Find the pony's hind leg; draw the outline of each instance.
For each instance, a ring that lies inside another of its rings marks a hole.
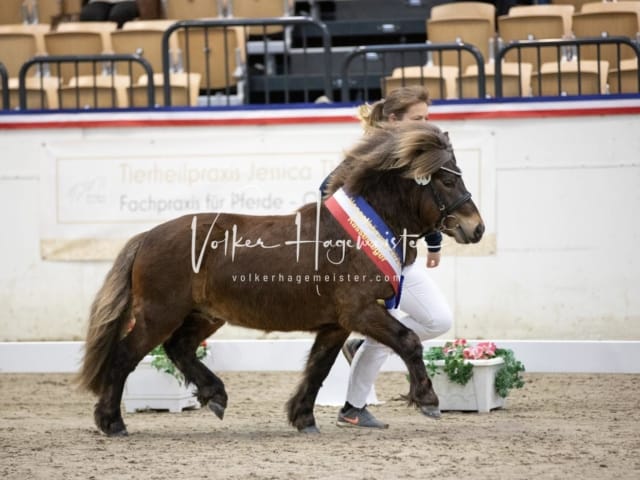
[[[197,396],[200,403],[207,406],[222,420],[228,399],[223,382],[200,361],[196,358],[196,351],[199,345],[216,331],[224,324],[223,320],[210,318],[198,312],[192,312],[164,344],[165,351],[176,366],[183,374],[187,382],[197,385]]]
[[[145,310],[136,312],[134,307],[131,316],[131,328],[125,336],[117,341],[108,361],[109,365],[107,376],[102,389],[99,393],[99,398],[94,410],[94,420],[99,429],[109,436],[128,434],[121,413],[121,402],[125,382],[128,376],[136,367],[143,357],[170,335],[176,324],[170,320],[174,318],[180,318],[184,316],[153,306],[147,306]],[[154,319],[152,324],[150,319]]]
[[[303,433],[319,433],[313,412],[316,397],[323,382],[329,373],[344,342],[348,338],[349,332],[333,324],[320,330],[317,335],[308,357],[303,377],[296,392],[290,399],[287,404],[288,417],[291,424]]]
[[[138,335],[132,334],[119,341],[114,350],[110,360],[110,367],[105,385],[99,395],[98,401],[94,408],[94,420],[98,428],[108,436],[120,436],[128,434],[121,412],[121,401],[126,379],[143,357],[152,347],[141,347],[138,342]]]

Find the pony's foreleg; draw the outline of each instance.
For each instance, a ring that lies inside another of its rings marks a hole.
[[[164,344],[165,351],[176,366],[183,374],[187,382],[197,385],[197,396],[200,403],[207,406],[222,420],[227,405],[228,398],[222,380],[209,370],[196,356],[196,351],[199,345],[221,327],[225,322],[220,319],[212,319],[198,313],[191,313],[183,323]]]
[[[439,401],[427,373],[423,358],[423,348],[419,337],[410,329],[405,326],[388,313],[386,309],[379,305],[372,305],[350,318],[357,319],[355,324],[350,325],[354,330],[368,336],[389,347],[401,357],[407,367],[410,379],[410,390],[408,396],[409,403],[418,406],[425,415],[435,418],[440,418]]]
[[[342,346],[350,332],[335,325],[326,327],[318,332],[314,343],[308,357],[303,377],[296,392],[290,399],[287,404],[288,417],[291,424],[301,432],[308,433],[319,433],[315,420],[313,412],[315,400],[323,382],[329,373]]]

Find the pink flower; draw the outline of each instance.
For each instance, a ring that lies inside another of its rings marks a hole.
[[[465,347],[462,352],[464,360],[465,359],[475,359],[475,353],[474,348],[470,347]]]
[[[481,353],[479,358],[491,358],[495,357],[496,345],[492,342],[481,342],[477,344],[477,348]]]

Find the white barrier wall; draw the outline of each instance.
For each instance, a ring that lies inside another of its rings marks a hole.
[[[83,339],[88,307],[110,265],[108,260],[125,238],[167,218],[210,207],[262,213],[288,211],[313,198],[318,184],[360,134],[359,124],[352,116],[354,109],[317,109],[214,112],[21,115],[0,115],[0,301],[5,307],[0,314],[0,341]],[[449,132],[467,184],[487,223],[487,233],[480,246],[466,247],[446,243],[442,265],[432,272],[455,312],[455,325],[446,337],[506,339],[601,340],[640,340],[640,231],[635,212],[640,203],[640,99],[581,102],[480,104],[431,107],[433,121]],[[282,338],[286,335],[224,327],[214,338]],[[198,181],[185,172],[212,170]],[[173,166],[159,173],[157,158]],[[158,199],[172,199],[171,208],[159,207]]]

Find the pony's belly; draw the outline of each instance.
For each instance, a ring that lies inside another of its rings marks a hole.
[[[279,289],[254,287],[240,290],[231,295],[228,291],[218,297],[219,301],[214,300],[206,310],[212,317],[224,319],[227,323],[248,328],[269,331],[305,331],[314,330],[323,324],[336,322],[335,301],[328,296],[320,296],[314,290],[301,288]]]

